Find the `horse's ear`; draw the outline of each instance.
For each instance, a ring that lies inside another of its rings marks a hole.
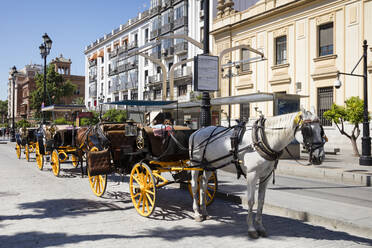
[[[316,115],[315,107],[313,106],[311,106],[311,110],[310,111],[313,116],[317,116]]]

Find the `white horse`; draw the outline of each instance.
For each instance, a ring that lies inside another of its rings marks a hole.
[[[294,140],[296,132],[300,130],[302,126],[304,116],[302,112],[288,114],[266,118],[261,124],[257,123],[256,128],[245,132],[238,147],[237,159],[241,162],[243,170],[246,174],[248,198],[248,214],[247,219],[248,229],[248,233],[251,238],[258,238],[260,234],[263,237],[267,236],[266,231],[262,223],[262,213],[266,188],[273,171],[281,152],[290,142]],[[205,169],[200,184],[200,198],[197,195],[197,184],[198,172],[193,170],[191,183],[193,195],[193,208],[196,221],[201,221],[208,218],[205,195],[207,184],[207,180],[210,176],[213,170],[232,163],[232,156],[227,157],[223,155],[231,154],[231,136],[234,130],[223,127],[217,127],[212,126],[200,129],[191,135],[189,141],[189,147],[191,162],[191,166],[201,166]],[[264,147],[273,153],[273,160],[268,160],[266,156],[262,156],[262,146],[258,144],[256,139],[252,140],[252,132],[254,132],[254,136],[260,132],[260,128],[263,131],[260,136],[266,136],[261,140],[265,141]],[[258,204],[255,222],[253,224],[253,206],[255,201],[254,196],[256,187],[258,181]],[[200,199],[200,209],[197,199]],[[258,150],[261,150],[259,154]],[[252,149],[253,144],[254,150]]]

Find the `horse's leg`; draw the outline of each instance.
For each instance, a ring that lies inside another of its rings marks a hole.
[[[263,237],[267,237],[267,234],[265,229],[262,223],[262,214],[265,197],[266,189],[267,189],[267,185],[271,177],[271,174],[268,178],[266,177],[260,179],[259,187],[258,192],[258,203],[256,216],[255,221],[257,231],[259,235]],[[261,179],[265,181],[263,181],[261,183]]]
[[[248,234],[250,237],[255,239],[259,237],[259,236],[254,226],[253,221],[253,208],[255,200],[254,198],[255,196],[256,183],[257,181],[256,173],[255,171],[253,172],[247,173],[247,190],[248,210],[247,220],[248,228]]]
[[[200,206],[202,214],[204,220],[207,219],[208,219],[208,215],[206,207],[206,195],[208,183],[208,180],[212,173],[211,171],[207,171],[205,170],[202,177],[201,176],[200,189]]]
[[[199,171],[195,170],[192,170],[191,173],[191,184],[193,199],[193,203],[194,217],[197,222],[201,222],[202,220],[202,215],[200,212],[199,206],[197,198],[197,194],[199,194],[198,190],[198,179]]]

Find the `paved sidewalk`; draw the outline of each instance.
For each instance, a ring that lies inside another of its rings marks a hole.
[[[346,154],[334,155],[328,155],[324,163],[321,166],[307,165],[306,154],[302,154],[300,161],[301,165],[292,160],[280,160],[276,174],[276,183],[274,186],[271,181],[266,194],[266,200],[264,208],[264,213],[288,217],[335,229],[362,236],[372,238],[372,191],[371,184],[372,168],[365,166],[359,166],[359,159]],[[242,202],[247,208],[246,187],[246,183],[244,178],[236,179],[235,169],[229,166],[226,169],[218,171],[218,178],[219,184],[218,197],[237,202]]]

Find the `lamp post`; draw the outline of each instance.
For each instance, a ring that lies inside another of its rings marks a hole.
[[[211,125],[211,118],[210,107],[211,109],[210,102],[210,96],[208,91],[203,91],[202,94],[202,99],[200,117],[200,126],[202,127],[206,127]],[[205,0],[203,1],[204,5],[204,30],[203,52],[205,55],[209,54],[209,0]]]
[[[361,165],[372,166],[371,147],[371,141],[369,129],[368,108],[368,92],[367,77],[368,79],[367,70],[367,48],[368,50],[367,40],[363,40],[363,54],[356,65],[353,70],[349,73],[338,72],[337,79],[333,85],[337,88],[341,88],[341,82],[339,79],[339,74],[343,75],[354,76],[363,78],[364,91],[364,101],[363,122],[363,126],[362,149],[362,155],[360,156],[359,163]],[[363,59],[363,75],[355,74],[353,73],[357,67]]]
[[[15,136],[15,76],[18,71],[17,71],[15,66],[13,66],[12,70],[11,68],[12,83],[13,85],[12,90],[13,88],[12,97],[12,126],[11,133],[10,142],[14,142],[16,141]]]
[[[231,94],[232,81],[232,77],[238,76],[238,74],[234,74],[232,71],[232,66],[234,65],[230,59],[228,62],[229,67],[228,72],[227,74],[222,76],[222,78],[228,78],[229,80],[229,85],[228,92],[230,97],[232,93]],[[231,104],[229,104],[228,107],[228,120],[229,128],[231,125]],[[241,65],[237,64],[235,65],[236,69],[239,69]],[[223,72],[224,70],[222,67],[221,71]]]
[[[98,100],[99,104],[100,115],[99,116],[101,122],[102,119],[102,112],[103,104],[105,97],[101,91],[99,98],[98,96]]]
[[[49,55],[51,49],[52,43],[52,41],[46,32],[42,37],[43,38],[43,42],[39,47],[41,56],[44,60],[44,72],[43,91],[43,102],[42,107],[45,106],[46,102],[46,61],[47,55]],[[42,118],[42,123],[45,123],[45,114],[43,111]]]

